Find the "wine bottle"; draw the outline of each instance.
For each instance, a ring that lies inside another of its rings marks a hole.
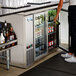
[[[5,20],[4,26],[5,32],[7,30],[8,26],[7,27],[7,22]]]
[[[15,39],[15,34],[12,27],[10,29],[10,41],[16,40]],[[14,46],[16,44],[14,43],[13,42],[11,46]]]
[[[10,41],[9,34],[8,28],[7,27],[6,34],[6,43],[8,43]],[[10,46],[11,45],[7,45],[6,48],[9,48]]]
[[[14,34],[12,26],[10,29],[10,41],[14,40]]]
[[[1,32],[0,34],[0,45],[1,43]],[[0,49],[1,51],[1,46]]]
[[[5,43],[5,37],[3,36],[3,32],[1,32],[1,44]]]
[[[1,31],[1,44],[5,43],[5,38],[3,34],[3,31]],[[4,49],[6,47],[4,46],[0,48]]]

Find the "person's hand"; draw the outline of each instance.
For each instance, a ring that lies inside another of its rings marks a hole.
[[[54,21],[56,24],[56,21],[58,17],[56,16],[55,15]]]

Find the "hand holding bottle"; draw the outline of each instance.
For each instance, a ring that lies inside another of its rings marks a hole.
[[[54,20],[55,24],[56,22],[58,18],[59,17],[55,16]]]

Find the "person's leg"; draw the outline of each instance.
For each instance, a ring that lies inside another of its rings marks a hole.
[[[74,28],[73,26],[74,33],[73,32],[74,36],[73,34],[71,37],[71,50],[74,55],[73,55],[70,57],[64,60],[67,62],[69,62],[76,63],[76,34],[75,36],[74,32],[75,33],[76,30],[74,30],[76,27],[76,25]]]
[[[71,46],[72,42],[71,44],[72,38],[71,39],[72,33],[72,21],[70,17],[71,16],[68,16],[68,20],[69,28],[69,35],[70,39],[69,44],[69,54],[71,54],[72,56],[73,51]],[[71,11],[67,11],[69,12]],[[70,13],[68,13],[68,14],[69,14]]]
[[[71,41],[71,50],[74,54],[76,57],[76,19],[73,19],[72,22],[73,27],[72,25],[72,30]]]
[[[74,29],[74,25],[73,18],[72,20],[69,16],[68,18],[69,22],[68,21],[69,25],[69,33],[70,41],[69,50],[69,54],[71,54],[71,56],[74,52],[74,46],[73,48],[74,44],[75,38],[73,35],[74,33],[73,29],[74,31],[73,27]]]
[[[69,45],[69,52],[64,54],[61,54],[61,57],[66,58],[68,58],[72,56],[74,52],[71,46],[72,44],[73,47],[73,41],[72,40],[74,39],[71,38],[70,43],[71,45]],[[72,21],[69,17],[68,15],[68,19],[69,29],[69,36],[71,37],[72,34],[72,26],[71,28],[72,24]]]
[[[72,32],[70,32],[71,38],[71,43],[70,52],[71,52],[75,55],[70,58],[64,60],[68,62],[75,62],[76,64],[76,5],[74,8],[73,6],[70,12],[70,18],[69,19],[71,20],[69,20],[71,23],[71,27],[70,31]]]
[[[71,25],[72,27],[72,22],[70,16],[69,17],[70,13],[70,8],[68,8],[68,21],[69,27],[68,25],[69,29],[69,36],[71,37],[72,30]],[[70,42],[69,47],[69,52],[64,54],[61,54],[61,57],[66,58],[68,58],[72,56],[73,52],[70,44],[71,44],[71,41],[68,42]]]
[[[76,6],[70,6],[69,9],[69,18],[68,16],[69,22],[69,34],[71,37],[71,46],[69,48],[69,52],[74,53],[75,56],[76,54]]]

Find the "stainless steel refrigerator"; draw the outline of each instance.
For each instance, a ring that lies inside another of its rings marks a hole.
[[[26,16],[25,13],[11,15],[3,17],[0,18],[0,21],[5,21],[5,20],[10,23],[11,23],[14,29],[18,39],[18,45],[16,47],[12,48],[11,49],[11,54],[9,55],[11,55],[10,59],[11,57],[10,62],[11,60],[10,64],[16,66],[25,68],[29,66],[35,62],[37,60],[47,55],[49,50],[51,50],[51,48],[55,48],[54,46],[58,45],[57,44],[57,31],[55,31],[55,28],[58,28],[54,26],[56,25],[50,25],[55,23],[52,21],[56,14],[56,11],[56,9],[51,9],[51,10],[47,10],[43,12],[39,12],[29,15]],[[51,15],[49,15],[49,11],[51,12]],[[49,31],[49,26],[52,29],[50,30]],[[53,34],[53,37],[48,36],[50,35],[52,36]],[[55,15],[53,17],[52,16],[52,15]],[[50,22],[49,20],[50,17]],[[52,11],[55,11],[53,12],[52,12]],[[53,14],[54,13],[55,13],[55,14]]]

